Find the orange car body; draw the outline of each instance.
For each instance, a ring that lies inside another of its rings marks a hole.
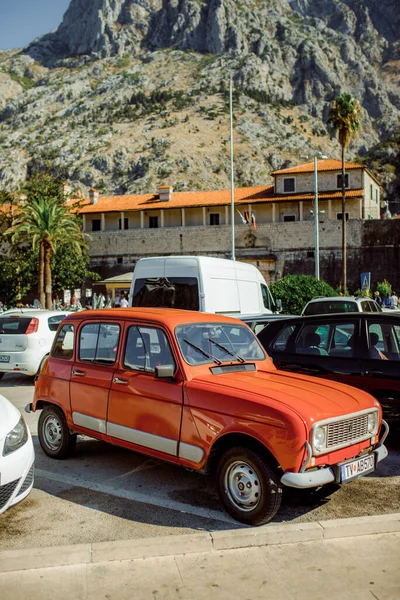
[[[377,454],[377,462],[386,456],[386,449],[379,441],[382,422],[381,406],[373,397],[359,389],[330,381],[278,371],[262,349],[263,357],[251,362],[253,370],[247,370],[246,361],[227,357],[218,365],[212,361],[196,365],[187,362],[177,339],[176,327],[209,324],[244,328],[253,336],[248,327],[239,321],[224,316],[169,309],[103,309],[76,313],[67,317],[60,326],[53,349],[36,382],[32,411],[43,408],[47,404],[56,405],[63,411],[70,431],[87,435],[199,471],[206,470],[214,451],[222,441],[229,443],[229,438],[256,441],[273,457],[283,474],[310,474],[309,485],[282,480],[287,485],[298,487],[311,487],[318,484],[311,474],[327,468],[332,469],[342,462],[372,452]],[[156,377],[155,373],[127,368],[124,362],[129,328],[135,326],[153,328],[162,331],[172,353],[175,365],[173,377]],[[376,425],[366,439],[353,438],[351,431],[347,433],[348,443],[343,442],[319,453],[314,451],[312,438],[314,426],[319,423],[338,422],[352,428],[358,421],[353,420],[373,410],[376,414]],[[118,327],[119,332],[112,363],[105,363],[80,358],[81,331],[84,325],[102,323]],[[61,357],[54,351],[60,331],[67,325],[74,331],[73,351]],[[338,471],[332,471],[336,480]]]

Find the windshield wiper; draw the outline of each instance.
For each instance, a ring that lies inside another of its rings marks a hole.
[[[242,357],[233,353],[224,346],[214,340],[210,338],[208,338],[210,342],[214,344],[219,348],[224,351],[231,356],[237,359],[240,363],[244,363],[245,361]]]
[[[193,348],[197,350],[206,357],[213,360],[217,365],[221,365],[223,361],[221,361],[205,351],[202,348],[191,342],[185,338],[183,341]]]

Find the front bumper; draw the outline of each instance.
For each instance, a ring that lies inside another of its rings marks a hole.
[[[312,470],[295,473],[296,472],[286,472],[281,478],[281,483],[289,487],[303,489],[319,487],[334,482],[339,483],[338,474],[338,469],[336,465],[331,465],[333,466]],[[378,464],[382,460],[388,456],[388,452],[384,442],[387,436],[389,428],[386,422],[382,421],[385,428],[385,432],[379,445],[375,448],[373,452],[376,456],[375,464]]]
[[[34,481],[34,461],[35,457],[33,444],[30,432],[28,432],[28,440],[23,446],[14,452],[4,457],[0,456],[0,514],[26,497],[32,489]]]

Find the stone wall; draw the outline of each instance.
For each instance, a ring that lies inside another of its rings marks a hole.
[[[140,257],[160,255],[198,254],[231,258],[231,226],[202,227],[194,227],[134,230],[114,232],[94,232],[90,242],[91,268],[105,278],[133,270],[136,262]],[[314,251],[315,230],[313,222],[309,221],[283,223],[269,223],[258,226],[256,231],[246,225],[235,226],[235,247],[236,259],[251,262],[259,267],[268,281],[274,281],[288,274],[315,274]],[[400,289],[400,220],[350,220],[347,224],[348,274],[348,286],[351,293],[360,287],[360,273],[371,271],[372,285],[386,277],[396,289]],[[320,277],[335,287],[339,284],[341,276],[341,221],[320,222]]]

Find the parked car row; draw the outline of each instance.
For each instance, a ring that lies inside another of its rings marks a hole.
[[[48,358],[43,365],[36,384],[33,402],[26,407],[27,412],[41,410],[38,423],[38,438],[46,455],[56,459],[66,459],[73,450],[79,434],[84,434],[203,473],[215,473],[220,500],[229,514],[243,523],[258,525],[270,521],[279,509],[283,487],[316,488],[333,482],[344,483],[371,472],[387,454],[384,442],[387,431],[380,404],[363,390],[338,383],[277,370],[250,328],[236,319],[190,311],[163,309],[130,309],[92,310],[69,315],[60,326]]]
[[[370,393],[381,403],[385,419],[392,424],[400,423],[400,317],[387,313],[359,313],[343,313],[298,317],[270,322],[260,331],[258,338],[278,369],[322,378],[349,384]]]
[[[39,411],[38,436],[43,451],[52,458],[65,459],[73,452],[79,434],[84,434],[204,473],[216,473],[220,499],[229,514],[243,523],[256,525],[270,521],[279,509],[283,487],[318,488],[329,483],[343,483],[372,472],[387,453],[384,443],[388,430],[387,422],[400,423],[400,389],[398,368],[400,359],[400,321],[397,315],[382,313],[360,299],[328,299],[315,299],[308,304],[310,312],[318,309],[330,313],[298,317],[274,314],[241,316],[243,323],[229,317],[182,310],[147,308],[94,310],[70,314],[43,310],[13,310],[0,316],[0,376],[15,371],[37,376],[34,399],[26,411]],[[0,512],[24,498],[33,486],[33,445],[22,417],[6,408],[7,400],[0,401],[0,412],[11,416],[0,431]]]

